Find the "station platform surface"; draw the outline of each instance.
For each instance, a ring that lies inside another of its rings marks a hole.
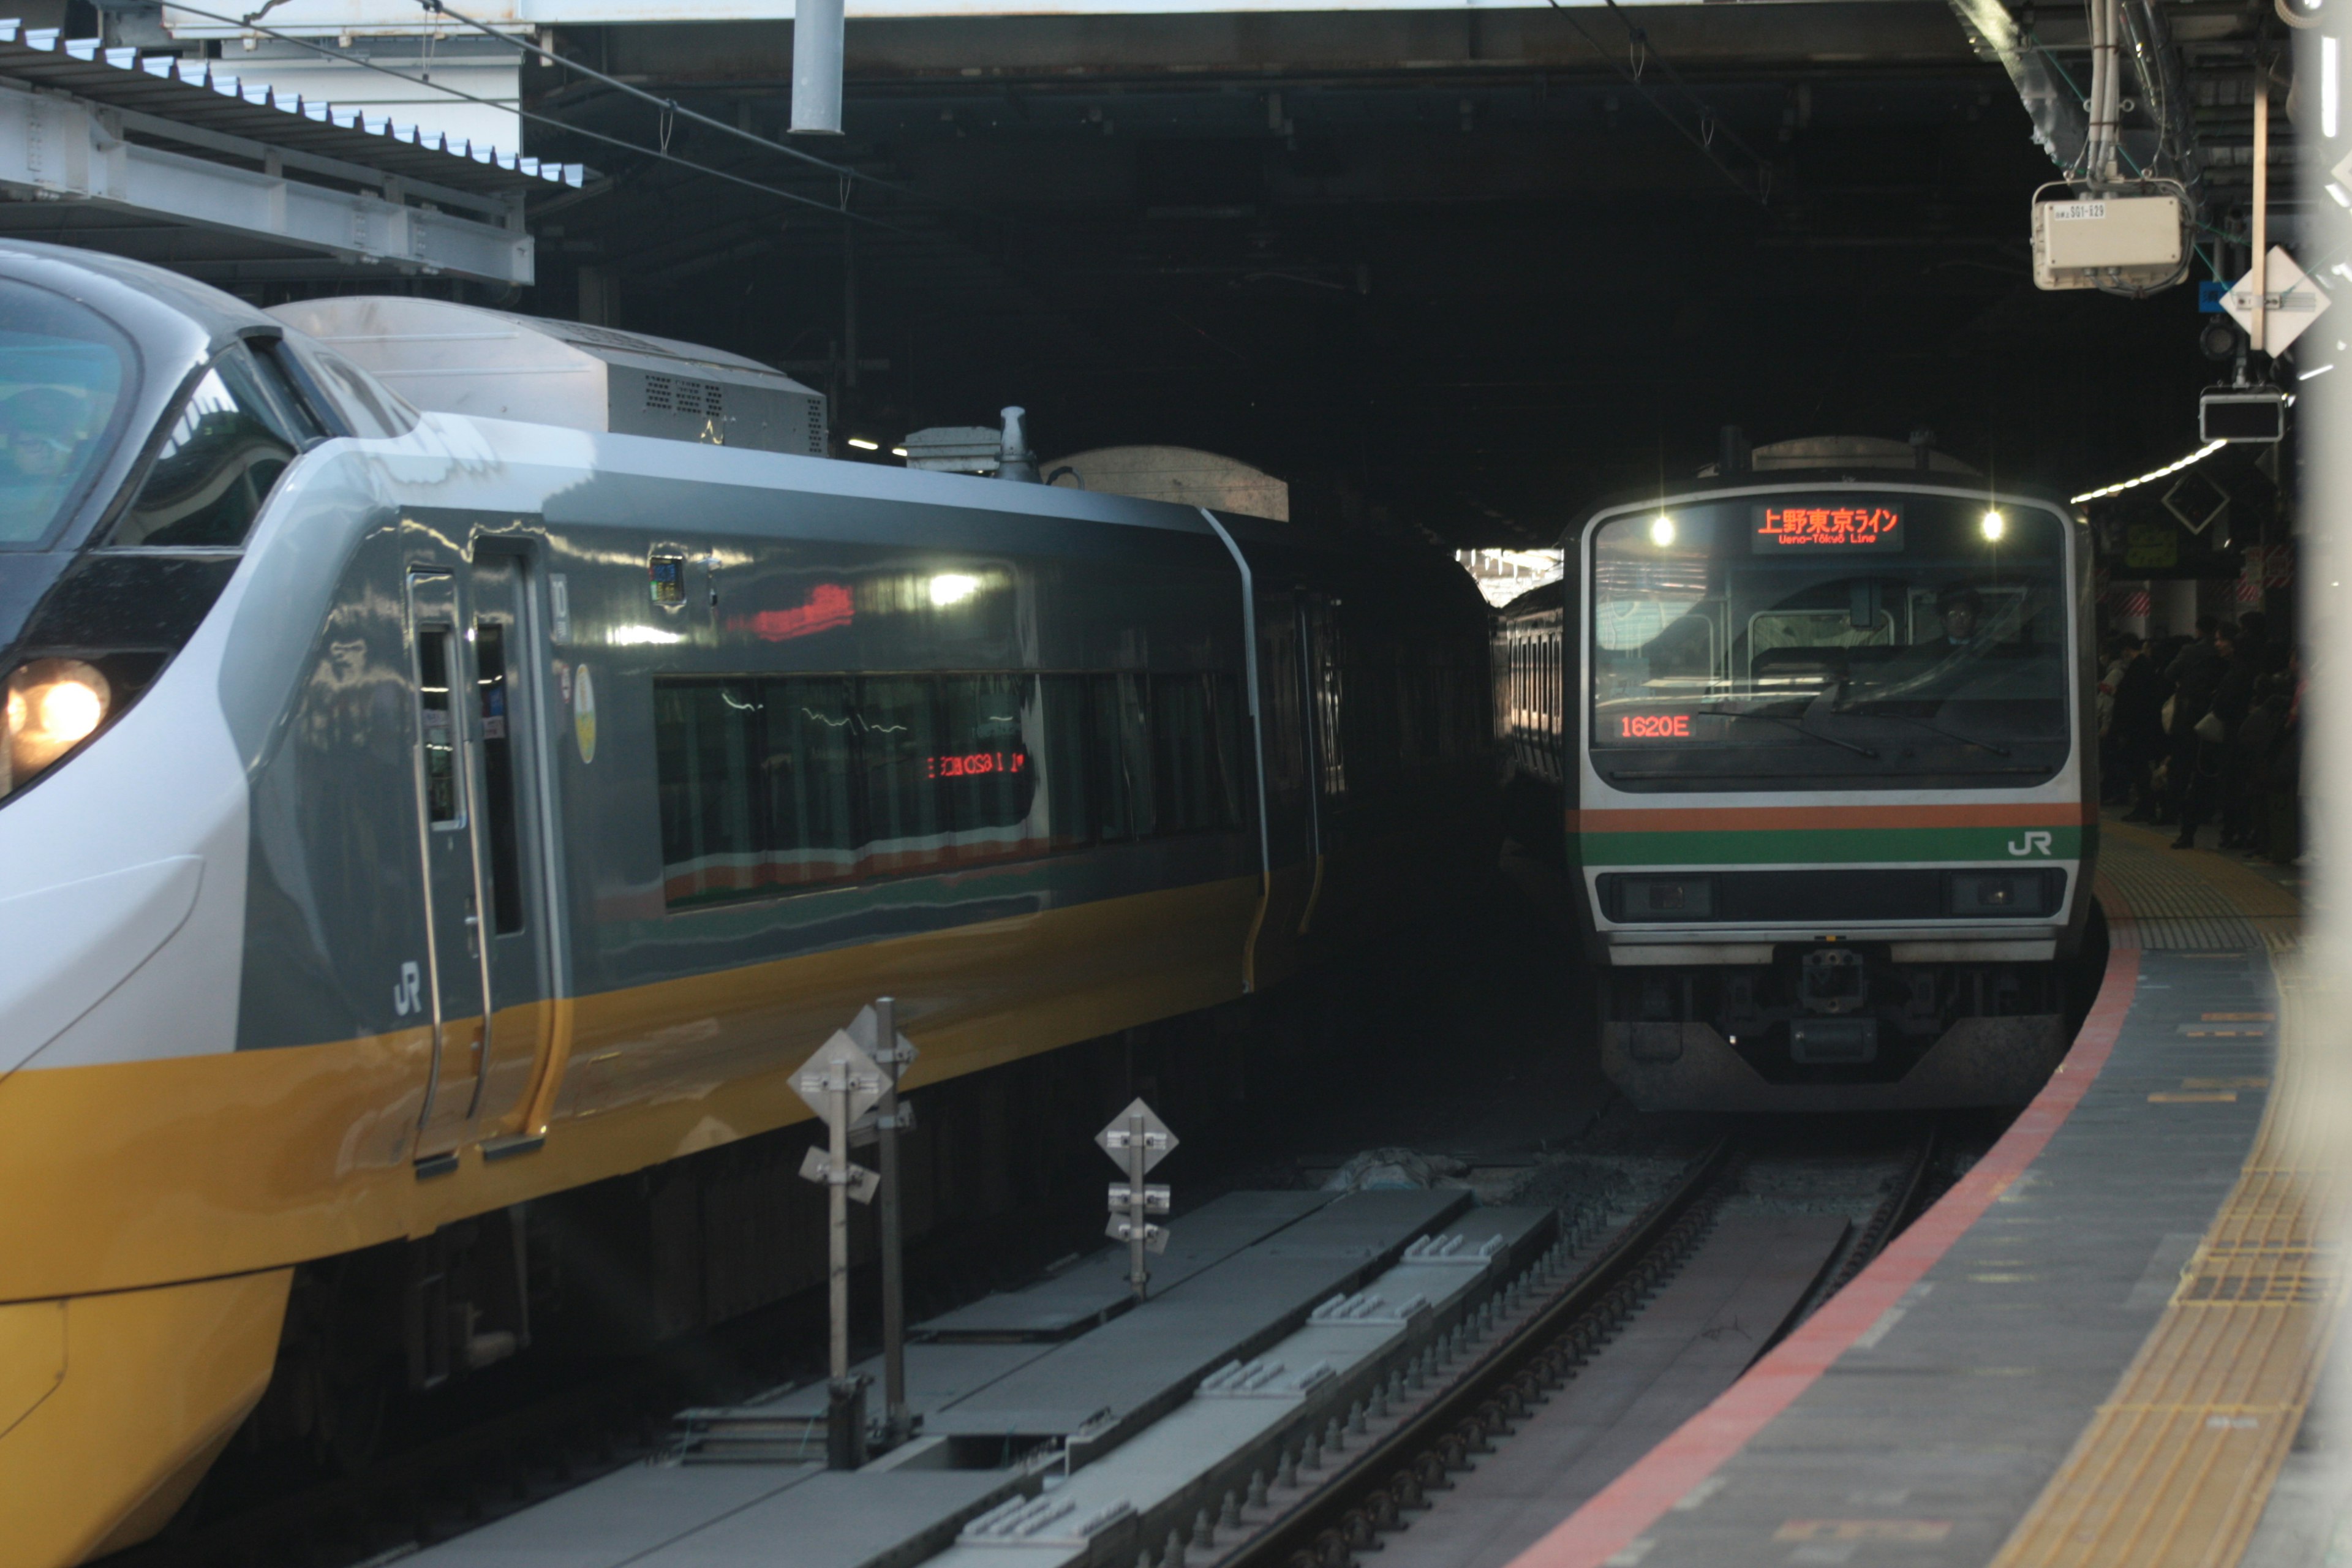
[[[1993,1149],[1838,1296],[1720,1397],[1563,1521],[1537,1489],[1473,1560],[1523,1568],[1702,1568],[1763,1563],[1949,1565],[2231,1564],[2242,1559],[2309,1405],[2340,1296],[2332,1240],[2342,1214],[2344,1142],[2313,1085],[2335,1069],[2325,1027],[2296,1030],[2296,1014],[2347,1005],[2297,972],[2301,910],[2294,877],[2210,851],[2172,851],[2164,837],[2111,820],[2103,826],[2098,889],[2113,942],[2102,994],[2063,1068]]]

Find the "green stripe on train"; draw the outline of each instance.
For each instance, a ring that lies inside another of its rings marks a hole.
[[[1589,832],[1579,835],[1582,863],[1588,866],[1643,866],[1766,864],[1798,865],[1880,862],[2005,861],[2024,864],[2079,858],[2085,837],[2080,826],[2042,828],[1998,827],[1745,830],[1654,832]]]

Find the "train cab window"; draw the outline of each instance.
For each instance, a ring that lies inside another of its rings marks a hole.
[[[451,688],[453,631],[446,626],[428,626],[420,627],[417,634],[418,690],[425,800],[429,823],[436,830],[453,830],[465,826],[462,786],[457,762],[457,738]]]
[[[270,490],[296,455],[302,440],[264,389],[260,372],[247,349],[238,344],[219,356],[201,374],[185,398],[167,419],[163,439],[130,508],[117,522],[109,542],[117,547],[231,549],[241,544]]]
[[[97,315],[47,290],[11,281],[0,283],[0,547],[41,545],[63,524],[113,445],[109,435],[129,402],[135,362],[127,340]]]
[[[476,625],[477,684],[483,739],[485,805],[489,841],[492,903],[496,933],[503,935],[521,931],[524,922],[512,740],[509,731],[509,686],[503,622],[485,619]]]

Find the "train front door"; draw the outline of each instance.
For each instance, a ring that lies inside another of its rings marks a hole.
[[[441,1158],[467,1142],[491,1142],[519,1132],[545,1065],[552,1032],[549,900],[544,889],[539,708],[524,561],[485,552],[471,564],[411,572],[409,603],[417,711],[416,769],[428,924],[425,995],[435,1030],[434,1057],[416,1152],[419,1160]]]

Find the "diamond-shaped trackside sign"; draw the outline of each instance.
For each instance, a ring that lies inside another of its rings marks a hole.
[[[2267,354],[2281,354],[2332,302],[2308,278],[2283,247],[2273,247],[2268,254],[2264,273],[2264,290],[2268,303],[2263,312],[2263,342],[2253,345]],[[2252,271],[2233,284],[2222,299],[2224,311],[2252,336],[2254,331]]]
[[[1177,1147],[1179,1140],[1158,1115],[1139,1097],[1097,1134],[1097,1142],[1123,1171],[1129,1169],[1129,1152],[1134,1142],[1139,1138],[1143,1148],[1142,1170],[1150,1171]]]
[[[885,1048],[877,1040],[879,1023],[877,1009],[870,1005],[862,1008],[845,1031],[857,1047],[877,1064],[888,1064],[893,1060],[888,1049],[895,1048],[897,1073],[893,1076],[901,1078],[919,1055],[917,1048],[902,1030],[895,1032],[895,1047]]]
[[[829,1126],[839,1114],[853,1122],[877,1103],[884,1087],[883,1072],[846,1029],[837,1031],[793,1074],[793,1088]],[[841,1094],[846,1093],[845,1111],[840,1104]]]

